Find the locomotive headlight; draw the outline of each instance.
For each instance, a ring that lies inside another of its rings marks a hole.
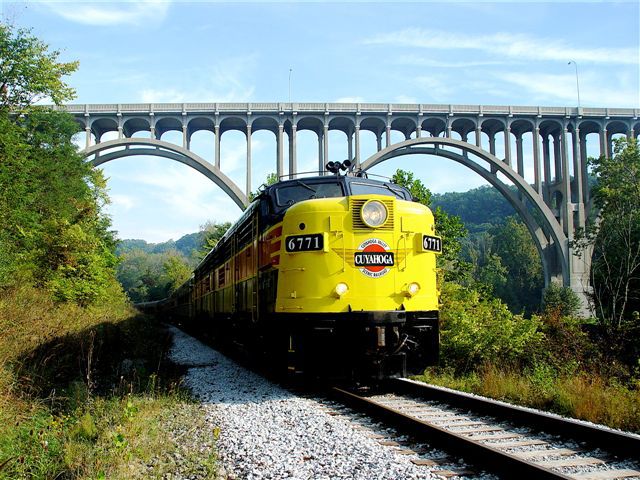
[[[386,206],[381,202],[377,200],[368,200],[363,206],[361,210],[361,218],[366,225],[371,228],[376,228],[382,226],[387,221],[388,215]]]
[[[334,290],[335,295],[339,298],[340,298],[348,292],[349,288],[347,284],[342,282],[341,282],[336,285],[336,286]]]
[[[408,297],[412,297],[416,295],[420,290],[420,286],[417,282],[413,282],[408,285],[406,290],[406,294]]]

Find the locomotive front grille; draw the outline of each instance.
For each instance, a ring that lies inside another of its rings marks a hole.
[[[350,208],[352,212],[352,222],[354,230],[363,230],[370,231],[371,227],[368,226],[362,221],[361,214],[362,207],[369,199],[356,199],[350,198]],[[390,231],[394,231],[394,200],[391,198],[387,199],[377,199],[386,206],[388,213],[388,218],[385,224],[380,227],[376,228],[376,230]]]

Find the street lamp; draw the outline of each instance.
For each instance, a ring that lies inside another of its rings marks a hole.
[[[292,68],[290,68],[289,71],[289,103],[291,103],[291,82]]]
[[[578,115],[581,107],[580,100],[579,80],[578,77],[578,68],[577,64],[574,60],[570,60],[567,65],[569,65],[573,63],[575,67],[576,83],[577,90],[578,104]]]

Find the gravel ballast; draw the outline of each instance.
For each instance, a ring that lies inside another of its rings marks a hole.
[[[409,457],[379,443],[342,416],[333,415],[319,402],[313,399],[298,397],[238,365],[223,355],[173,327],[174,342],[170,355],[172,362],[189,367],[185,379],[185,384],[202,403],[210,432],[219,431],[217,445],[219,463],[224,472],[222,477],[249,479],[418,479],[439,478],[426,467],[413,465]]]

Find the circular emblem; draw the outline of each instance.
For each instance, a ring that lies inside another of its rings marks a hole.
[[[372,278],[379,278],[389,273],[390,267],[394,265],[394,254],[390,251],[390,247],[382,240],[376,238],[372,238],[365,241],[358,247],[358,251],[354,252],[354,265],[365,275]]]

